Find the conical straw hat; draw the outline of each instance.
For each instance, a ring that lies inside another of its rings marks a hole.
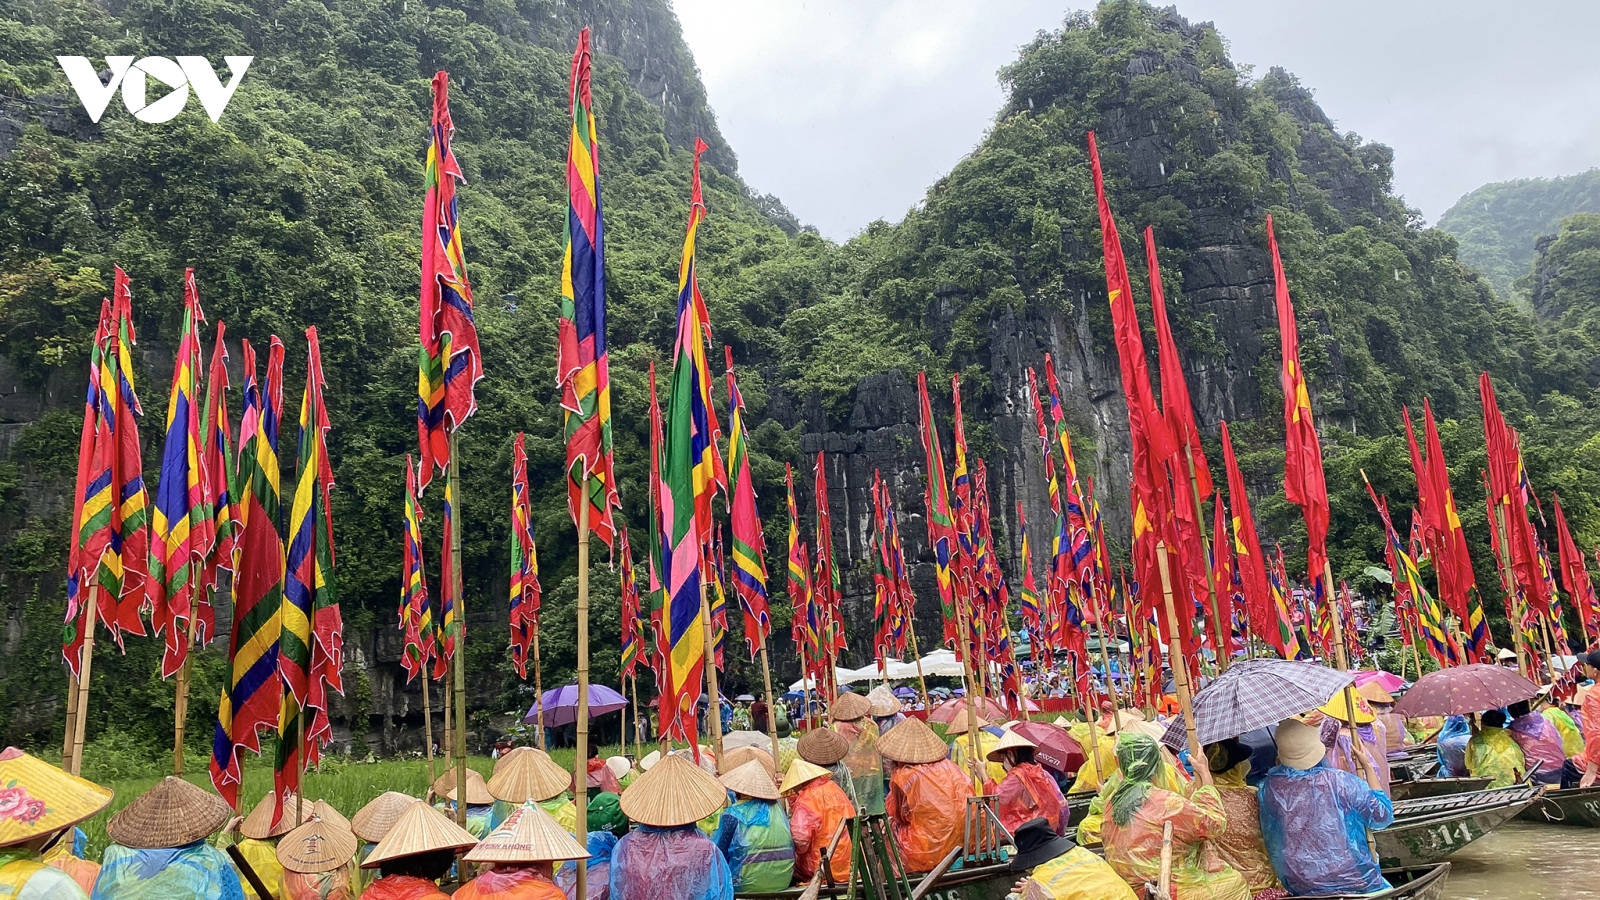
[[[112,790],[66,772],[14,747],[7,747],[0,755],[0,787],[10,802],[9,814],[0,816],[0,847],[26,842],[36,837],[64,829],[92,816],[108,805],[114,796]]]
[[[795,759],[790,765],[783,780],[780,790],[781,794],[787,794],[816,779],[831,776],[831,772],[827,769],[809,762],[803,759]]]
[[[638,768],[641,773],[648,771],[654,767],[662,758],[661,750],[653,750],[639,761]]]
[[[1319,709],[1324,715],[1342,722],[1349,721],[1350,715],[1346,701],[1346,694],[1341,691]],[[1355,701],[1354,721],[1356,725],[1365,725],[1375,721],[1376,715],[1364,698],[1357,694]]]
[[[535,802],[530,801],[514,811],[492,832],[484,837],[464,858],[468,863],[526,863],[549,862],[589,858],[587,850]]]
[[[348,830],[352,830],[351,822],[327,801],[319,799],[312,806],[312,815],[331,824],[336,824]]]
[[[728,773],[751,761],[759,761],[767,770],[770,776],[776,776],[777,767],[770,753],[764,749],[755,747],[740,747],[725,751],[724,757],[720,762],[720,766],[724,774]]]
[[[454,850],[474,846],[478,840],[443,814],[424,802],[416,799],[361,864],[362,868],[375,868],[387,860],[442,850]]]
[[[721,784],[690,760],[673,754],[664,758],[641,776],[623,792],[621,799],[622,810],[631,819],[641,824],[659,827],[671,827],[696,822],[722,808],[726,801],[726,793]]]
[[[720,777],[720,781],[725,788],[738,794],[763,800],[777,800],[781,795],[770,771],[760,759],[752,759]]]
[[[1356,692],[1370,703],[1394,704],[1395,699],[1378,681],[1372,681],[1357,688]]]
[[[282,836],[294,828],[297,797],[291,792],[284,801],[284,813],[276,828],[271,823],[276,810],[275,793],[269,790],[239,825],[239,832],[243,837],[256,840],[265,840]],[[311,814],[312,809],[308,807],[302,810],[307,817]]]
[[[492,804],[496,798],[490,793],[482,776],[470,768],[467,772],[466,791],[466,804],[471,805],[485,805]],[[456,801],[456,783],[453,779],[450,789],[443,794],[444,799]]]
[[[231,818],[232,810],[220,797],[177,777],[169,776],[114,815],[107,824],[106,832],[113,841],[131,849],[165,849],[183,846],[216,833]]]
[[[817,728],[809,731],[798,740],[797,752],[801,759],[819,766],[831,766],[842,760],[849,752],[850,742],[840,734],[828,728]]]
[[[996,745],[986,753],[986,759],[993,762],[999,754],[1012,749],[1037,749],[1037,745],[1023,736],[1007,729]]]
[[[901,711],[903,704],[886,685],[880,685],[867,694],[870,705],[870,714],[875,717],[884,717],[891,716]]]
[[[1113,713],[1103,730],[1105,734],[1114,735],[1123,729],[1128,728],[1135,723],[1145,722],[1146,718],[1140,709],[1120,709]]]
[[[314,817],[281,837],[276,850],[277,858],[285,870],[302,874],[318,874],[331,871],[348,863],[355,855],[358,848],[357,838],[348,828],[335,821],[329,821]]]
[[[969,729],[969,724],[974,724],[978,728],[985,728],[989,723],[979,714],[973,715],[966,706],[958,711],[946,729],[946,733],[953,736],[959,733],[966,733]],[[975,719],[975,723],[969,723],[969,715]]]
[[[418,799],[393,790],[382,794],[361,808],[352,819],[351,830],[362,840],[375,843],[381,841],[399,819]]]
[[[837,721],[853,721],[867,716],[871,710],[871,702],[864,696],[851,692],[847,692],[839,695],[835,700],[830,711],[832,718]]]
[[[919,764],[935,762],[948,757],[949,747],[921,720],[912,717],[897,725],[877,741],[876,748],[883,757],[897,763]]]
[[[572,773],[563,768],[543,751],[524,747],[524,751],[502,761],[487,784],[486,790],[494,799],[520,804],[530,800],[543,801],[553,798],[568,790],[572,783]],[[471,789],[469,784],[469,803],[471,796]]]
[[[497,758],[494,762],[492,773],[496,774],[511,760],[533,749],[525,746],[519,746],[511,749]]]

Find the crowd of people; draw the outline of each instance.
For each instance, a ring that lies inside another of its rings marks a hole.
[[[706,747],[588,761],[587,835],[578,836],[573,775],[541,750],[519,746],[497,756],[490,779],[469,771],[463,796],[454,770],[441,775],[424,800],[390,790],[347,818],[327,803],[288,798],[281,814],[271,793],[240,819],[216,794],[171,776],[118,811],[105,826],[110,842],[98,863],[85,859],[82,823],[110,804],[113,792],[11,747],[0,754],[0,896],[22,900],[441,900],[441,881],[469,900],[554,900],[576,896],[576,860],[586,859],[586,900],[721,900],[821,881],[845,884],[852,876],[852,818],[883,815],[908,875],[933,871],[968,837],[970,799],[986,795],[1005,833],[1016,892],[1026,900],[1132,900],[1161,878],[1166,851],[1172,900],[1266,900],[1297,895],[1364,894],[1387,889],[1367,837],[1393,820],[1386,756],[1416,743],[1436,742],[1444,776],[1471,774],[1501,785],[1529,777],[1548,785],[1593,785],[1600,768],[1600,694],[1585,686],[1558,704],[1545,689],[1533,701],[1440,721],[1399,717],[1385,688],[1368,682],[1353,710],[1340,700],[1270,728],[1206,745],[1199,760],[1162,744],[1165,725],[1108,705],[1096,722],[1055,722],[1083,751],[1076,773],[1044,767],[1019,722],[952,721],[947,741],[884,688],[839,695],[827,711],[828,723],[768,746],[726,748],[719,761]],[[1068,794],[1093,792],[1087,814],[1070,835]],[[1590,677],[1600,673],[1600,651],[1584,659]]]

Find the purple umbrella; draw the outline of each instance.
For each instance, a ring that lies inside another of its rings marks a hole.
[[[578,686],[573,683],[543,693],[542,702],[545,708],[544,725],[548,727],[558,727],[575,723],[577,719]],[[611,688],[598,684],[591,683],[588,688],[589,698],[588,711],[591,718],[623,709],[627,706],[627,700]],[[524,718],[524,723],[536,723],[539,717],[540,703],[535,703]]]

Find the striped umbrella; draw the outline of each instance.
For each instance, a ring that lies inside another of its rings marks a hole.
[[[1257,659],[1235,662],[1196,695],[1192,704],[1200,744],[1209,744],[1246,733],[1321,706],[1352,681],[1352,675],[1309,662],[1274,659]],[[1169,722],[1161,743],[1176,750],[1187,746],[1185,719],[1180,715]]]

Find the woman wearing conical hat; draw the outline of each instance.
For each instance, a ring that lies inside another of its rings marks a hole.
[[[358,850],[357,859],[358,866],[364,861],[410,807],[417,802],[415,797],[395,791],[386,791],[362,807],[351,820],[351,830],[362,843]]]
[[[849,745],[844,762],[854,786],[854,798],[858,806],[865,809],[867,815],[882,815],[884,811],[884,787],[882,759],[875,746],[880,734],[877,724],[869,717],[871,703],[866,697],[853,693],[843,693],[835,700],[831,712],[834,720],[833,729],[846,739]]]
[[[1033,758],[1037,745],[1015,732],[1007,731],[998,744],[988,755],[990,762],[999,762],[1007,773],[994,792],[997,796],[996,810],[1001,823],[1012,834],[1024,823],[1036,817],[1044,817],[1055,832],[1061,832],[1065,799],[1055,782]]]
[[[534,801],[572,835],[576,829],[576,808],[569,790],[572,784],[572,773],[553,761],[545,751],[532,748],[518,748],[513,754],[501,759],[485,788],[494,801],[493,815],[496,821],[501,821],[527,801]]]
[[[495,807],[495,798],[488,789],[483,777],[474,770],[468,769],[466,779],[466,830],[474,836],[480,838],[492,831],[499,821]],[[435,808],[448,817],[455,818],[458,783],[458,772],[452,767],[434,783],[434,792],[436,797]]]
[[[728,797],[722,785],[691,761],[674,754],[662,758],[622,793],[622,812],[639,825],[619,840],[612,853],[609,876],[610,900],[731,900],[733,893],[731,873],[723,855],[695,823],[721,809]]]
[[[73,825],[94,815],[110,803],[113,795],[110,790],[63,771],[11,746],[0,752],[0,897],[57,898],[64,900],[82,900],[87,894],[70,873],[44,862],[40,852],[54,839],[71,840]]]
[[[283,872],[276,853],[278,839],[296,827],[295,814],[297,799],[293,794],[289,794],[283,805],[284,813],[276,825],[272,821],[277,808],[274,792],[269,791],[244,819],[237,824],[237,846],[247,863],[270,892],[269,897],[260,899],[248,879],[241,878],[246,900],[271,900],[281,895]]]
[[[821,868],[824,853],[840,823],[854,817],[857,809],[829,771],[802,758],[794,761],[787,770],[780,792],[789,797],[790,832],[794,843],[794,874],[797,881],[807,883]],[[828,875],[835,884],[849,883],[852,842],[848,827],[831,853]]]
[[[68,874],[86,894],[92,891],[99,874],[100,865],[85,858],[87,842],[87,836],[81,827],[75,826],[69,830],[61,832],[54,842],[46,846],[42,858],[46,864]]]
[[[474,846],[478,840],[443,814],[423,801],[415,800],[361,864],[364,869],[378,869],[380,877],[361,894],[361,900],[447,900],[447,895],[438,889],[437,882],[449,872],[455,861],[455,851]]]
[[[504,822],[482,840],[464,858],[467,863],[489,864],[489,869],[460,888],[453,896],[458,900],[565,900],[565,895],[554,881],[553,865],[558,862],[586,858],[589,852],[534,801],[528,801],[510,813]]]
[[[735,802],[723,811],[718,828],[712,838],[727,860],[737,892],[772,892],[787,889],[793,878],[795,851],[788,818],[780,799],[780,793],[769,769],[758,759],[751,759],[720,777],[721,782],[734,796]]]
[[[880,685],[867,694],[870,706],[870,714],[878,727],[880,736],[906,718],[902,711],[903,704],[886,685]]]
[[[330,815],[326,818],[315,811],[310,819],[278,839],[276,850],[277,860],[283,871],[283,885],[278,897],[282,900],[353,900],[359,893],[359,870],[356,858],[359,842],[350,828]]]
[[[849,798],[851,809],[859,809],[863,804],[857,794],[855,782],[845,760],[850,750],[850,742],[845,736],[830,728],[822,727],[809,730],[796,743],[796,758],[828,770],[834,784]]]
[[[949,759],[947,746],[927,725],[915,718],[909,718],[878,741],[878,751],[893,764],[886,809],[908,872],[930,872],[963,838],[967,800],[973,796],[972,779]]]
[[[220,797],[179,778],[169,776],[113,816],[105,828],[112,842],[103,853],[101,873],[92,895],[93,900],[243,900],[244,895],[240,877],[228,857],[206,841],[229,821],[232,811]]]

